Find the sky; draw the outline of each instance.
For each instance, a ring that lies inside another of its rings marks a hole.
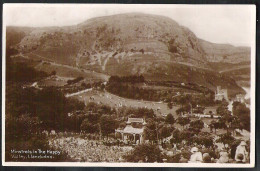
[[[197,37],[215,43],[231,44],[237,46],[250,46],[252,43],[252,36],[254,32],[255,13],[254,12],[255,6],[245,5],[154,5],[145,5],[141,4],[137,5],[130,5],[123,4],[119,5],[109,4],[104,5],[96,4],[16,4],[4,4],[4,21],[7,26],[20,26],[35,27],[58,26],[65,26],[78,24],[88,19],[96,17],[116,14],[136,12],[166,16],[174,20],[183,26],[187,27],[194,32]]]

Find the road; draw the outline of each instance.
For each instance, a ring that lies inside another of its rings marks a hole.
[[[76,67],[70,65],[60,64],[53,61],[47,58],[40,55],[36,54],[32,52],[30,53],[34,55],[35,55],[43,60],[43,62],[47,62],[54,66],[66,67],[67,68],[81,72],[90,73],[96,73],[94,74],[106,80],[106,82],[109,78],[109,76],[105,74],[96,72],[92,70],[93,71],[85,69]]]

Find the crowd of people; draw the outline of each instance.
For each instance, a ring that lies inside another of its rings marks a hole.
[[[234,152],[232,152],[232,149],[225,149],[227,148],[218,149],[216,148],[214,152],[214,155],[210,154],[208,153],[210,152],[204,152],[207,151],[207,150],[195,147],[192,147],[190,150],[190,157],[185,157],[183,154],[183,147],[180,151],[176,152],[182,155],[180,155],[179,163],[249,163],[249,153],[246,148],[247,144],[246,145],[245,141],[241,141],[239,145],[236,148]]]
[[[125,154],[133,148],[129,146],[108,146],[104,144],[104,142],[96,140],[87,139],[79,137],[75,137],[71,136],[73,137],[67,137],[51,138],[49,141],[49,145],[54,148],[62,151],[65,153],[67,153],[68,157],[77,161],[84,162],[125,162],[123,158],[124,153]]]
[[[91,135],[83,136],[78,134],[76,135],[66,136],[62,135],[50,136],[49,141],[49,145],[53,148],[59,150],[68,155],[68,157],[76,161],[85,162],[127,162],[124,158],[130,151],[134,149],[134,146],[128,145],[113,138],[106,138],[100,141],[99,137]],[[249,163],[249,153],[246,142],[242,140],[239,145],[234,148],[225,148],[225,146],[219,147],[215,144],[215,148],[209,149],[205,147],[200,145],[196,145],[192,147],[185,146],[185,147],[176,146],[176,145],[167,146],[167,143],[162,146],[160,145],[162,156],[168,156],[162,160],[165,162],[188,163]],[[178,160],[172,160],[175,156],[179,156]]]

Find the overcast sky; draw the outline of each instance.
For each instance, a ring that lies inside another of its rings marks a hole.
[[[201,38],[208,41],[218,43],[226,43],[238,46],[250,46],[251,42],[253,27],[254,17],[254,6],[232,5],[193,5],[195,6],[189,5],[110,5],[80,4],[74,5],[70,4],[64,5],[44,4],[18,4],[9,5],[4,4],[4,21],[6,25],[35,27],[50,26],[64,26],[77,24],[94,17],[125,13],[134,12],[138,12],[168,16],[180,24],[187,27],[195,33],[197,37]]]

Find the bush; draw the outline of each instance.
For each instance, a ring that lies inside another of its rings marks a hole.
[[[72,80],[68,80],[67,83],[68,84],[74,84],[84,79],[83,77],[78,77]]]
[[[130,153],[130,154],[124,156],[127,162],[139,162],[141,159],[141,161],[150,163],[157,162],[162,162],[162,159],[161,152],[157,145],[147,144],[143,144],[136,146]]]

